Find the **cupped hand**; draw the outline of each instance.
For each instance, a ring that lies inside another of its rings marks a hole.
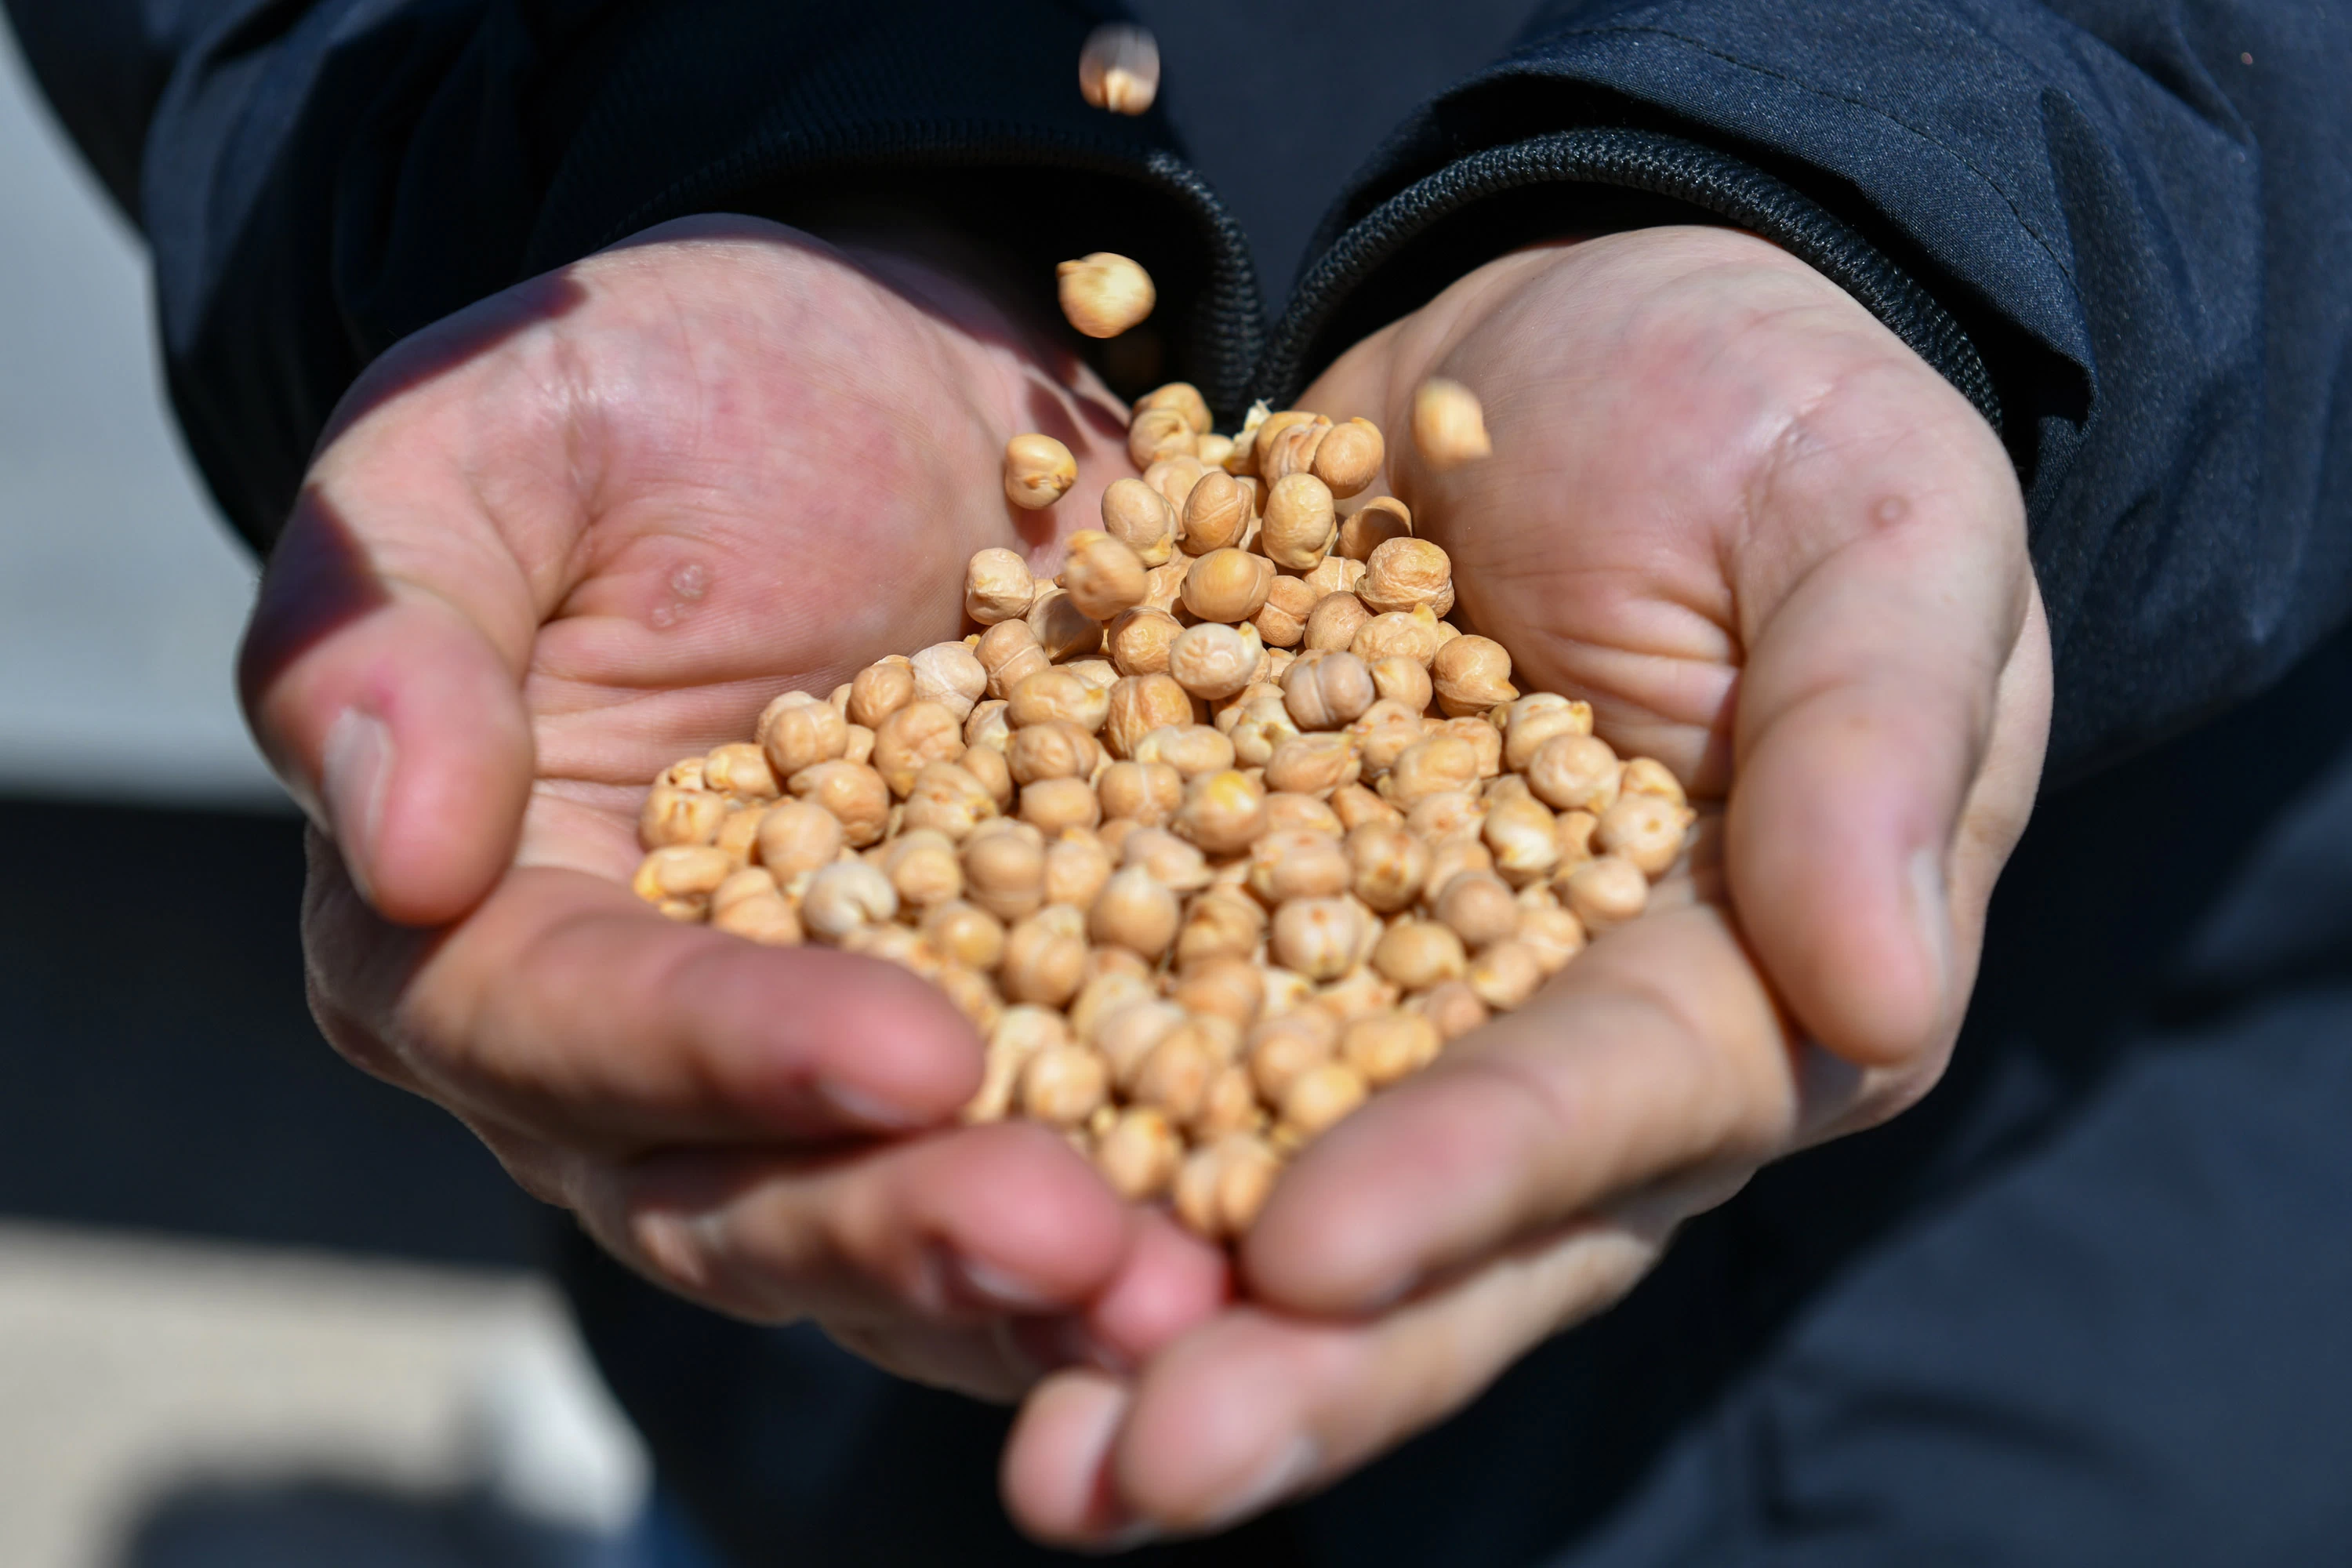
[[[1177,1340],[1130,1377],[1072,1369],[1034,1392],[1004,1461],[1009,1506],[1038,1535],[1082,1543],[1218,1528],[1333,1480],[1467,1403],[1535,1342],[1615,1301],[1649,1268],[1680,1221],[1732,1195],[1764,1162],[1896,1114],[1938,1079],[1971,989],[1989,893],[2032,808],[2046,731],[2051,668],[2016,481],[1996,434],[1948,384],[1839,289],[1767,242],[1727,229],[1660,228],[1534,249],[1497,260],[1348,353],[1300,402],[1339,418],[1363,413],[1401,436],[1422,378],[1444,374],[1482,396],[1495,456],[1439,474],[1394,439],[1391,479],[1423,532],[1450,551],[1466,619],[1515,651],[1519,687],[1589,696],[1603,739],[1671,764],[1704,814],[1696,848],[1643,919],[1597,940],[1527,1007],[1476,1033],[1312,1145],[1281,1181],[1241,1254],[1246,1298]]]
[[[346,398],[269,564],[243,657],[244,700],[260,743],[316,821],[304,925],[313,1011],[347,1057],[460,1115],[534,1194],[572,1208],[604,1245],[653,1279],[721,1310],[767,1321],[809,1316],[895,1371],[988,1394],[1011,1395],[1076,1344],[1135,1355],[1220,1297],[1223,1265],[1165,1224],[1129,1214],[1065,1142],[1037,1127],[954,1128],[955,1112],[979,1084],[982,1053],[969,1027],[936,990],[887,965],[833,952],[772,949],[661,919],[629,893],[638,802],[666,763],[747,735],[765,701],[793,687],[823,694],[869,660],[958,633],[963,561],[992,544],[1051,554],[1057,531],[1084,524],[1108,476],[1126,469],[1120,407],[1071,359],[995,299],[978,263],[936,236],[824,242],[771,224],[725,217],[672,226],[490,300],[394,349]],[[1004,440],[1031,428],[1063,438],[1089,479],[1050,511],[1016,514],[995,483]]]

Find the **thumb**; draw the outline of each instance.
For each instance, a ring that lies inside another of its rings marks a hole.
[[[401,548],[389,537],[369,538],[317,481],[307,489],[271,556],[239,656],[240,697],[259,746],[290,792],[336,845],[357,887],[385,918],[408,925],[445,924],[476,904],[510,861],[530,786],[534,752],[520,682],[537,618],[521,573],[479,513],[438,511],[429,549]]]

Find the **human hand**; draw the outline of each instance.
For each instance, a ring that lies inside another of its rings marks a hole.
[[[772,949],[661,920],[628,891],[645,783],[672,760],[747,734],[766,700],[793,686],[823,693],[874,658],[957,634],[966,557],[992,544],[1050,553],[1056,530],[1085,525],[1107,475],[1125,470],[1122,410],[1081,367],[939,258],[944,241],[826,244],[765,222],[721,217],[675,225],[490,300],[394,349],[349,394],[269,564],[242,658],[244,700],[260,743],[316,821],[303,921],[313,1011],[352,1060],[453,1110],[535,1195],[572,1208],[605,1247],[659,1282],[724,1310],[765,1321],[809,1316],[892,1370],[972,1392],[1010,1397],[1073,1342],[1136,1355],[1220,1299],[1223,1263],[1164,1221],[1129,1214],[1060,1138],[1034,1125],[942,1131],[980,1082],[980,1047],[939,992],[887,965],[830,951]],[[1007,437],[1028,428],[1059,436],[1092,477],[1051,511],[1014,514],[993,483]]]
[[[1630,1290],[1685,1218],[1731,1196],[1763,1163],[1896,1114],[1939,1078],[1971,990],[1989,893],[2032,808],[2048,721],[2050,658],[2014,476],[1994,433],[1954,390],[1839,289],[1767,242],[1727,229],[1658,228],[1521,252],[1495,262],[1347,353],[1300,404],[1404,432],[1418,383],[1444,373],[1481,395],[1496,456],[1440,475],[1392,443],[1392,486],[1451,557],[1467,619],[1514,651],[1520,687],[1590,696],[1604,739],[1672,765],[1704,814],[1697,847],[1644,918],[1596,942],[1539,994],[1321,1138],[1286,1173],[1243,1248],[1244,1299],[1124,1378],[1088,1369],[1059,1373],[1033,1393],[1004,1461],[1007,1504],[1039,1536],[1087,1544],[1220,1528],[1339,1478],[1467,1403],[1526,1350]]]

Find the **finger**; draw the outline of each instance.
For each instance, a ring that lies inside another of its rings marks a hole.
[[[1183,1229],[1163,1210],[1138,1210],[1129,1253],[1118,1276],[1076,1315],[1027,1321],[1016,1326],[1015,1339],[1041,1369],[1082,1364],[1123,1374],[1216,1313],[1231,1299],[1232,1273],[1227,1254]]]
[[[1806,415],[1782,437],[1758,500],[1757,542],[1744,548],[1742,630],[1749,649],[1739,692],[1727,868],[1735,905],[1759,960],[1806,1030],[1828,1048],[1864,1066],[1905,1064],[1937,1047],[1956,1026],[1972,978],[1973,952],[1953,930],[1951,857],[1971,795],[2000,725],[2018,728],[1998,700],[2032,598],[2021,497],[1992,434],[1948,388],[1907,385],[1925,372],[1899,366],[1861,374],[1891,383],[1879,396],[1867,384],[1847,389],[1833,414]]]
[[[1664,1220],[1586,1222],[1486,1263],[1475,1273],[1365,1322],[1296,1318],[1257,1307],[1239,1307],[1171,1346],[1139,1375],[1098,1479],[1088,1489],[1075,1471],[1086,1438],[1061,1379],[1042,1385],[1013,1440],[1005,1472],[1016,1517],[1039,1532],[1076,1542],[1106,1524],[1137,1539],[1136,1519],[1166,1534],[1219,1531],[1339,1478],[1464,1405],[1531,1345],[1621,1297],[1652,1264],[1663,1246]]]
[[[859,1325],[975,1324],[992,1317],[1064,1312],[1079,1307],[1108,1286],[1128,1255],[1135,1217],[1064,1139],[1036,1124],[1004,1123],[830,1153],[783,1157],[764,1150],[671,1152],[588,1172],[575,1204],[592,1235],[663,1286],[738,1316],[772,1322],[811,1317],[856,1332]]]
[[[347,1055],[467,1114],[588,1152],[623,1157],[669,1143],[835,1138],[934,1125],[951,1118],[979,1087],[982,1054],[969,1025],[937,988],[890,965],[824,950],[763,948],[715,930],[662,921],[623,887],[576,870],[517,868],[458,926],[430,934],[393,926],[369,908],[338,873],[323,879],[306,907],[306,942],[320,1016]]]
[[[1383,1094],[1317,1141],[1278,1183],[1240,1255],[1250,1294],[1302,1312],[1377,1310],[1432,1278],[1674,1173],[1750,1169],[1780,1147],[1798,1122],[1802,1099],[1794,1054],[1772,1003],[1719,909],[1696,905],[1643,918],[1596,942],[1528,1005],[1466,1038],[1419,1077]]]
[[[1144,1527],[1118,1496],[1113,1464],[1114,1448],[1133,1401],[1127,1381],[1098,1370],[1080,1369],[1048,1377],[1030,1394],[1007,1440],[1000,1468],[1000,1488],[1009,1513],[1030,1535],[1051,1544],[1110,1551],[1136,1542]]]

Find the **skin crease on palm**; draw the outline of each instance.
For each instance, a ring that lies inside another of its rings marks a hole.
[[[1762,1161],[1895,1113],[1935,1081],[1964,1005],[1990,886],[2030,810],[2046,721],[2048,658],[2014,482],[1996,439],[1958,396],[1834,287],[1760,240],[1717,229],[1656,229],[1506,257],[1348,353],[1301,402],[1401,434],[1420,377],[1442,370],[1483,396],[1497,457],[1441,478],[1392,441],[1391,484],[1454,558],[1465,615],[1516,651],[1521,686],[1591,695],[1606,737],[1672,763],[1711,815],[1692,876],[1661,892],[1656,913],[1592,949],[1540,998],[1324,1138],[1286,1177],[1241,1257],[1252,1302],[1236,1306],[1216,1254],[1121,1207],[1066,1144],[1022,1126],[872,1138],[945,1121],[978,1078],[977,1048],[951,1010],[897,972],[828,952],[774,952],[653,920],[625,889],[642,784],[672,757],[743,734],[764,698],[793,684],[822,691],[872,658],[953,634],[961,561],[1016,531],[993,481],[1003,438],[1044,427],[1077,451],[1083,479],[1051,528],[1084,527],[1108,479],[1126,470],[1116,404],[976,289],[884,243],[837,253],[772,226],[723,218],[664,230],[484,307],[391,355],[354,394],[271,567],[247,659],[247,702],[267,750],[336,837],[316,839],[305,924],[314,1004],[339,1049],[463,1116],[532,1192],[571,1206],[614,1253],[672,1289],[756,1319],[808,1316],[894,1371],[1002,1398],[1034,1385],[1004,1460],[1007,1505],[1034,1534],[1075,1543],[1213,1528],[1339,1477],[1470,1399],[1527,1347],[1629,1289],[1681,1219],[1731,1194]],[[356,574],[379,597],[307,645],[284,630]]]

